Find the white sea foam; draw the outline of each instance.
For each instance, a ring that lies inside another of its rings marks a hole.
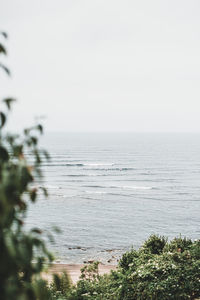
[[[45,188],[50,189],[60,189],[60,187],[55,185],[45,185]]]
[[[90,191],[86,190],[85,193],[90,194],[108,194],[108,192],[98,191]]]
[[[122,186],[121,188],[126,189],[130,189],[145,190],[149,190],[153,189],[153,187],[141,186]]]
[[[149,190],[153,189],[153,187],[145,186],[122,186],[112,185],[108,186],[104,185],[84,185],[85,187],[94,188],[102,188],[100,189],[104,188],[125,189],[129,189],[144,190]]]
[[[115,164],[113,163],[85,163],[82,165],[87,166],[112,166]]]

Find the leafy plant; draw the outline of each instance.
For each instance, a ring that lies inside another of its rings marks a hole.
[[[37,201],[38,189],[33,185],[42,177],[41,166],[42,161],[49,158],[48,153],[38,148],[38,137],[43,131],[42,125],[38,124],[24,130],[23,134],[19,135],[5,132],[9,114],[15,100],[10,96],[1,102],[0,117],[0,299],[7,300],[50,300],[54,299],[65,300],[84,300],[88,299],[97,300],[174,300],[197,299],[200,295],[200,242],[180,237],[168,242],[166,238],[152,235],[138,251],[133,249],[122,256],[117,270],[102,276],[98,272],[98,262],[84,267],[81,271],[81,277],[76,285],[72,285],[68,275],[64,274],[60,276],[54,274],[54,280],[50,286],[40,277],[44,264],[52,261],[52,255],[47,249],[41,236],[43,232],[38,228],[34,228],[27,232],[24,228],[24,222],[29,203]],[[6,55],[7,51],[4,45],[0,42],[0,55]],[[0,68],[10,76],[10,71],[4,64],[0,63]],[[1,32],[2,39],[7,39],[7,33]],[[46,189],[42,188],[43,194],[47,195]]]
[[[53,280],[50,286],[50,288],[51,294],[53,299],[66,299],[67,296],[72,286],[72,282],[70,277],[69,276],[65,271],[64,273],[60,275],[56,274],[53,274]]]
[[[139,250],[132,250],[124,254],[121,259],[117,270],[102,276],[99,275],[97,270],[98,264],[83,267],[81,277],[76,286],[72,286],[67,293],[62,293],[63,299],[72,300],[84,300],[88,299],[99,300],[172,300],[198,299],[200,296],[200,241],[194,241],[184,238],[176,238],[168,243],[166,238],[153,235],[149,238]]]
[[[40,179],[42,175],[41,168],[42,160],[48,158],[47,152],[38,148],[38,137],[43,131],[42,125],[38,124],[32,127],[25,129],[22,135],[7,133],[6,129],[7,121],[15,99],[11,97],[2,100],[0,110],[0,297],[5,300],[28,299],[50,299],[50,292],[44,280],[42,280],[40,275],[43,268],[44,263],[52,261],[52,255],[47,249],[44,242],[41,237],[42,232],[39,228],[34,228],[27,232],[24,230],[24,222],[29,203],[37,201],[38,190],[34,185],[35,179]],[[7,55],[6,47],[0,42],[0,55]],[[4,64],[0,63],[0,68],[10,76],[10,71]],[[2,39],[7,40],[7,33],[1,32]],[[47,194],[46,188],[41,188],[46,196]]]

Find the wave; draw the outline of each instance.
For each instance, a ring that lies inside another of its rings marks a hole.
[[[109,194],[109,192],[97,191],[90,191],[86,190],[85,193],[90,194]]]
[[[86,194],[90,194],[92,195],[97,194],[95,195],[100,194],[98,195],[104,194],[114,196],[119,196],[128,197],[132,197],[133,195],[128,194],[130,195],[120,193],[116,193],[101,191],[85,191]],[[98,200],[100,199],[96,199],[92,197],[87,197],[83,195],[79,195],[78,197],[86,199],[94,200]]]
[[[115,164],[113,163],[86,163],[83,165],[88,166],[112,166]]]
[[[81,167],[85,165],[81,163],[61,163],[57,162],[59,163],[46,163],[41,165],[44,167],[66,167],[66,166],[68,167],[72,167],[76,166]]]
[[[81,163],[68,163],[64,165],[67,166],[76,166],[81,167],[85,165]]]
[[[141,186],[124,186],[121,188],[126,189],[135,189],[144,190],[148,190],[155,189],[153,187]]]
[[[67,175],[61,175],[64,177],[87,177],[90,175],[82,174],[71,174]],[[94,174],[94,176],[95,176],[95,175]]]
[[[73,182],[78,182],[76,183],[81,182],[85,182],[85,180],[75,179],[73,180],[72,178],[71,180],[67,180],[64,182],[68,183]]]
[[[90,173],[92,174],[63,174],[60,176],[65,177],[107,177],[111,176],[114,177],[118,177],[116,176],[120,177],[120,174],[111,174],[113,175],[105,173],[103,174],[94,174]],[[129,179],[131,180],[127,179],[123,180],[126,181],[132,181],[130,182],[136,181],[140,181],[144,182],[144,180],[136,180],[134,179],[135,180]],[[150,181],[155,182],[155,180],[145,180],[146,181]],[[115,181],[124,181],[120,179],[118,180]]]
[[[50,189],[61,189],[61,187],[60,186],[52,185],[45,185],[45,188]]]
[[[46,163],[42,164],[45,168],[45,166],[54,167],[62,166],[73,167],[81,167],[86,166],[87,168],[87,166],[91,167],[112,166],[115,164],[113,163],[69,163],[59,162],[55,163],[55,162],[53,163]]]
[[[65,175],[61,175],[64,177],[94,177],[105,176],[109,176],[106,174],[100,174],[102,175],[96,174],[69,174]]]
[[[129,189],[144,190],[150,190],[155,188],[151,186],[150,187],[148,186],[117,186],[113,185],[109,186],[95,185],[84,185],[84,187],[95,188],[107,188],[122,189]]]
[[[61,189],[61,187],[56,185],[46,184],[42,185],[44,186],[40,185],[36,184],[38,185],[34,185],[35,188],[37,188],[39,193],[43,194],[43,192],[41,190],[44,188],[48,190],[49,188],[49,190],[54,189]]]
[[[83,187],[96,188],[106,188],[106,186],[94,185],[83,185]]]
[[[119,168],[121,167],[118,167],[114,168],[84,168],[84,170],[88,170],[103,171],[122,171],[135,170],[135,168],[131,167],[125,167]]]
[[[81,163],[74,164],[70,163],[61,163],[57,162],[59,163],[43,163],[42,166],[45,167],[59,167],[74,166],[85,166]]]
[[[86,166],[95,167],[108,166],[112,166],[115,164],[113,163],[68,163],[64,165],[67,166],[81,166],[79,167]]]

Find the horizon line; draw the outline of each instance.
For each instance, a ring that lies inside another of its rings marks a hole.
[[[122,133],[127,134],[125,133],[143,134],[200,134],[200,131],[80,131],[73,131],[65,130],[67,131],[61,130],[44,130],[44,134],[47,133],[91,133],[95,134],[102,133],[106,134],[107,133]]]

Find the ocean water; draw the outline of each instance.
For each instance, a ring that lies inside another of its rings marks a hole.
[[[48,231],[55,225],[61,229],[62,233],[55,235],[55,243],[50,245],[58,260],[64,262],[81,263],[85,261],[96,259],[106,263],[115,263],[121,254],[132,247],[138,248],[149,235],[154,233],[172,238],[181,235],[196,239],[200,237],[200,220],[199,216],[200,200],[200,134],[189,134],[102,133],[54,133],[43,136],[42,145],[51,153],[51,161],[43,164],[45,186],[49,189],[49,197],[45,200],[41,195],[39,201],[35,204],[30,206],[27,222],[27,227],[38,226]]]

